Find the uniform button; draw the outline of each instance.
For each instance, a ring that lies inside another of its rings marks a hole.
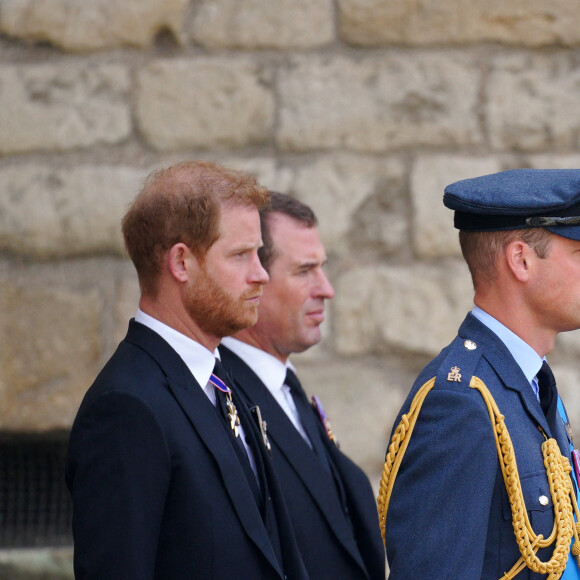
[[[549,499],[547,496],[543,495],[542,494],[539,498],[539,503],[543,506],[547,506],[549,503]]]
[[[464,346],[466,349],[471,351],[477,349],[477,344],[473,341],[468,339],[464,341]]]

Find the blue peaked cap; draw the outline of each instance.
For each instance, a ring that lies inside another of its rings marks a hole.
[[[454,222],[457,229],[471,231],[492,231],[522,229],[534,227],[544,227],[554,233],[567,238],[580,241],[580,169],[515,169],[455,182],[446,187],[443,199],[445,206],[455,211]]]

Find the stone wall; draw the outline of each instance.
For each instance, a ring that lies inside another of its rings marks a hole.
[[[580,4],[569,0],[456,0],[123,0],[43,0],[0,0],[0,366],[0,430],[37,431],[68,428],[86,389],[123,334],[137,304],[138,290],[133,270],[123,251],[118,222],[147,172],[153,167],[188,158],[212,160],[251,172],[272,189],[289,192],[311,204],[320,217],[320,229],[330,257],[329,272],[336,289],[321,345],[295,358],[308,390],[321,397],[344,449],[365,468],[376,488],[393,417],[420,367],[455,335],[456,328],[471,305],[471,284],[460,255],[451,212],[442,206],[443,187],[454,180],[515,167],[580,167]],[[580,335],[563,336],[551,358],[574,423],[580,425],[579,369]]]

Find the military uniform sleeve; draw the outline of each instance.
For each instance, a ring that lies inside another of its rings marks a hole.
[[[479,580],[481,576],[491,500],[498,470],[495,442],[489,417],[482,399],[476,391],[447,390],[433,389],[425,400],[394,486],[387,515],[386,532],[386,545],[390,569],[390,580],[410,580],[415,578]]]

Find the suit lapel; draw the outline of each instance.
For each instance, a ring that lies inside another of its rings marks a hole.
[[[141,324],[132,321],[126,339],[147,351],[151,357],[155,359],[167,377],[169,388],[195,430],[217,462],[226,489],[232,501],[236,514],[250,537],[278,573],[283,576],[280,566],[268,537],[257,505],[242,468],[225,431],[219,421],[212,404],[177,353],[155,332]]]
[[[343,509],[337,499],[336,494],[329,494],[327,489],[335,484],[328,473],[322,466],[280,406],[259,378],[244,361],[221,344],[220,351],[222,360],[233,376],[236,386],[253,405],[258,405],[267,423],[268,434],[273,446],[272,452],[283,454],[318,506],[337,538],[359,564],[364,568],[359,552],[355,545],[352,532],[345,517],[342,517]]]

